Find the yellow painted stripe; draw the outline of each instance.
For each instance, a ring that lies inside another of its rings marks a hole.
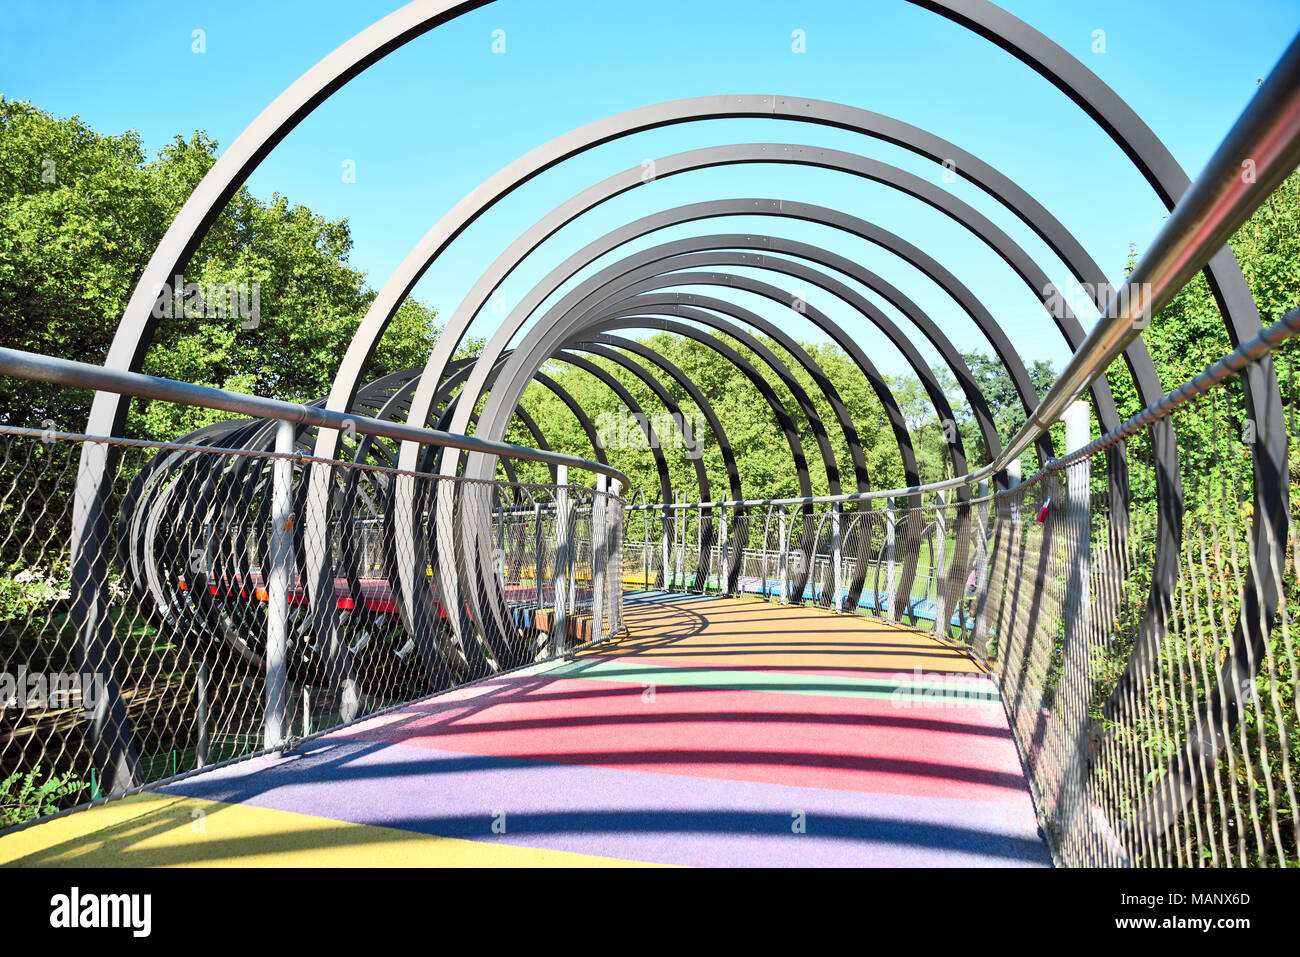
[[[624,608],[627,636],[577,654],[596,657],[637,657],[645,660],[668,659],[676,663],[718,668],[743,668],[878,671],[905,673],[982,674],[986,671],[961,649],[941,643],[930,632],[861,615],[837,615],[827,609],[765,602],[755,599],[681,598],[663,603],[630,603]]]
[[[50,821],[0,838],[0,866],[117,867],[207,866],[212,867],[345,867],[368,866],[409,867],[550,867],[647,866],[635,862],[567,852],[432,836],[399,829],[346,823],[292,812],[145,792]]]

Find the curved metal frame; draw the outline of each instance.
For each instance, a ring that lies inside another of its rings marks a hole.
[[[840,212],[808,204],[774,200],[723,200],[692,204],[644,217],[595,241],[565,261],[532,290],[506,320],[498,340],[513,337],[527,320],[532,308],[553,293],[564,281],[590,262],[620,245],[664,227],[710,218],[734,215],[766,215],[800,219],[833,227],[886,248],[927,275],[963,308],[981,330],[1011,373],[1013,382],[1027,411],[1032,410],[1038,397],[1018,356],[994,319],[965,285],[932,258],[896,235],[867,222]],[[545,322],[573,307],[582,297],[576,288],[558,301],[540,321]],[[1049,442],[1041,442],[1040,459],[1045,462],[1052,455]],[[586,292],[597,287],[593,280],[578,287]],[[492,342],[487,349],[503,348],[503,343]],[[432,374],[433,359],[424,374]],[[612,267],[599,275],[604,277],[613,272]]]
[[[597,292],[583,300],[577,308],[589,313],[647,301],[643,294],[678,286],[717,286],[745,291],[783,305],[790,305],[790,295],[781,289],[748,277],[725,273],[677,271],[696,264],[704,264],[705,257],[691,262],[669,264],[666,269],[655,265],[632,270],[615,282],[602,282]],[[809,361],[803,349],[777,325],[765,321],[760,328],[774,339],[803,365],[843,423],[847,420],[846,435],[860,490],[868,489],[865,455],[848,411],[840,412],[842,403],[837,390],[817,364]],[[831,337],[851,358],[876,391],[898,436],[900,423],[906,429],[901,412],[886,382],[858,344],[836,323],[815,307],[805,304],[798,312]],[[933,401],[939,420],[956,419],[932,372],[908,342],[900,347]],[[965,451],[959,435],[947,442],[956,476],[966,472]],[[834,282],[810,269],[796,270],[791,272],[825,289]],[[898,331],[889,320],[881,315],[887,335]],[[696,297],[696,304],[706,305],[705,297]]]

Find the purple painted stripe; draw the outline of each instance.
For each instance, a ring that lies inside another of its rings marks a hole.
[[[657,863],[707,866],[970,866],[1047,865],[1050,861],[1038,834],[1028,794],[1019,802],[990,802],[841,791],[553,764],[325,737],[307,745],[294,757],[257,759],[195,777],[163,789],[169,793],[309,814],[346,822],[401,828],[421,833]],[[807,833],[794,833],[801,813]]]

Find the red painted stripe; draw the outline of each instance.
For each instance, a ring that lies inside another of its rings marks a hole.
[[[1000,708],[897,707],[892,700],[658,686],[651,702],[640,685],[585,679],[525,677],[501,680],[401,711],[403,721],[360,727],[354,735],[370,740],[477,754],[702,777],[857,791],[985,800],[1023,800],[1024,788],[1021,766]],[[426,716],[410,722],[412,713]]]

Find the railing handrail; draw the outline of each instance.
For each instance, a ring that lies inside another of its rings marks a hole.
[[[1018,487],[1031,484],[1049,472],[1059,470],[1107,449],[1166,416],[1174,410],[1225,381],[1272,352],[1283,342],[1300,336],[1300,307],[1297,307],[1200,373],[1176,387],[1110,431],[1086,444],[1046,463],[1040,471],[1025,479]],[[928,485],[841,495],[777,499],[747,500],[624,506],[627,512],[705,508],[777,506],[850,502],[939,491],[951,486],[954,479]]]
[[[631,484],[625,473],[609,465],[575,456],[346,413],[259,396],[121,370],[9,348],[0,348],[0,375],[50,383],[75,388],[83,388],[225,411],[257,418],[269,418],[297,424],[348,431],[435,446],[500,455],[504,457],[579,468],[614,478],[626,489]]]
[[[1083,446],[1054,459],[1022,484],[1030,484],[1047,472],[1058,470],[1103,451],[1166,416],[1176,409],[1236,375],[1249,366],[1275,351],[1283,342],[1300,336],[1300,307],[1297,307],[1197,375],[1187,380],[1113,429]]]
[[[1029,418],[992,464],[976,475],[979,479],[1002,470],[1063,415],[1065,409],[1099,378],[1153,317],[1200,271],[1283,180],[1300,165],[1300,38],[1297,34],[1203,169],[1181,198],[1156,237]],[[1243,171],[1243,162],[1250,161],[1253,174],[1248,180]]]

